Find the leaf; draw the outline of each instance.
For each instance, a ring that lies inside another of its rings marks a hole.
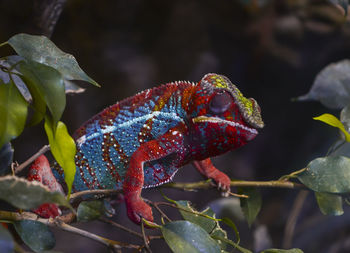
[[[219,220],[215,218],[215,214],[210,208],[206,208],[204,211],[200,212],[196,210],[191,206],[189,201],[179,200],[181,201],[173,201],[177,206],[181,208],[179,210],[183,218],[201,227],[208,233],[212,236],[219,236],[227,239],[227,232],[221,228],[220,223],[219,225]],[[227,218],[223,218],[222,221],[227,225],[234,229],[237,239],[237,243],[239,243],[240,239],[238,231],[235,225],[231,220]],[[227,246],[226,244],[219,240],[218,243],[223,251]],[[186,210],[180,210],[184,208]]]
[[[20,135],[24,128],[27,115],[27,110],[28,104],[12,81],[6,84],[0,79],[0,134],[0,148],[6,143]]]
[[[346,59],[335,63],[330,64],[320,71],[316,77],[314,82],[310,90],[307,94],[296,99],[300,101],[311,100],[316,100],[321,102],[325,106],[332,109],[340,109],[348,105],[350,100],[350,60]]]
[[[350,135],[345,129],[343,123],[342,123],[334,116],[330,114],[326,113],[327,114],[323,114],[317,117],[312,118],[315,120],[318,120],[323,122],[327,124],[337,128],[343,132],[345,136],[345,140],[348,142],[350,142]]]
[[[66,80],[64,81],[65,85],[65,93],[68,94],[78,94],[84,92],[85,90],[86,89],[82,88],[73,82],[68,80]]]
[[[77,220],[80,222],[84,222],[94,220],[98,218],[104,214],[106,210],[105,209],[105,205],[103,200],[95,200],[91,201],[84,201],[79,204],[77,211]]]
[[[10,253],[14,252],[14,243],[13,239],[11,235],[7,229],[0,225],[0,248],[2,253]]]
[[[218,236],[213,236],[214,239],[219,240],[234,247],[237,250],[243,253],[251,253],[253,252],[249,250],[245,248],[244,248],[236,243],[229,239]]]
[[[63,195],[58,192],[53,192],[47,187],[38,182],[34,181],[30,182],[22,178],[14,176],[7,176],[3,177],[0,177],[0,199],[1,199],[20,209],[26,209],[26,210],[35,208],[44,203],[56,203],[63,206],[70,207],[70,205]]]
[[[51,121],[47,118],[46,118],[44,127],[47,134],[52,153],[58,164],[62,167],[64,171],[65,181],[67,185],[68,189],[68,198],[69,198],[76,171],[75,158],[76,150],[76,146],[74,141],[72,137],[70,136],[64,123],[60,121],[57,124],[56,129]]]
[[[345,107],[341,110],[340,116],[340,120],[343,124],[346,131],[349,132],[350,130],[350,105],[349,105]]]
[[[237,198],[221,198],[210,202],[210,204],[209,205],[214,212],[216,213],[219,218],[222,217],[228,217],[234,220],[242,221],[246,219],[245,218],[244,215],[240,206],[240,200]]]
[[[184,219],[202,227],[205,231],[209,233],[212,232],[218,223],[215,219],[214,216],[215,215],[213,211],[209,208],[206,209],[202,212],[197,212],[199,211],[193,209],[189,201],[179,200],[181,201],[175,201],[176,205],[179,207],[189,211],[186,211],[179,209],[179,211]],[[210,216],[208,217],[213,217],[213,219],[208,218],[200,215],[202,214]]]
[[[350,159],[346,157],[342,156],[330,156],[328,157],[323,157],[315,159],[308,164],[306,170],[299,174],[298,175],[298,179],[306,186],[314,191],[318,192],[331,193],[346,193],[350,192]]]
[[[338,216],[343,214],[344,213],[342,205],[342,197],[337,195],[327,193],[323,193],[315,192],[315,196],[319,207],[323,215],[331,215]]]
[[[243,188],[238,188],[238,193],[241,194],[247,195],[250,197],[248,198],[241,198],[240,200],[241,208],[249,226],[253,223],[261,208],[262,203],[262,199],[260,194],[257,190],[256,188],[250,187],[241,187]]]
[[[26,83],[29,90],[33,98],[34,107],[39,114],[35,114],[34,123],[40,122],[43,118],[45,114],[45,102],[48,107],[55,122],[58,122],[62,115],[65,108],[66,103],[65,88],[62,76],[58,71],[51,67],[32,61],[23,61],[19,63],[19,69],[22,74],[22,80]]]
[[[299,249],[295,248],[287,250],[281,249],[268,249],[261,252],[262,253],[303,253],[303,251]]]
[[[92,79],[81,69],[76,60],[73,56],[62,51],[50,40],[44,36],[38,36],[21,33],[13,36],[7,41],[13,47],[17,54],[29,60],[35,61],[49,66],[54,68],[60,72],[63,75],[64,79],[71,80],[79,80],[86,81],[94,85],[99,87],[99,84]]]
[[[11,173],[11,171],[10,166],[13,160],[13,150],[11,146],[11,143],[6,143],[5,146],[4,144],[0,150],[0,175],[3,175]]]
[[[188,221],[176,221],[165,224],[161,227],[161,231],[163,235],[165,240],[174,253],[178,253],[189,252],[194,253],[199,252],[203,253],[207,252],[214,253],[216,252],[220,253],[221,249],[217,242],[213,239],[210,236],[204,229],[199,226]]]
[[[24,60],[23,58],[17,55],[11,55],[13,56],[2,57],[4,58],[0,59],[0,64],[5,67],[9,68],[13,67],[15,68],[11,71],[16,74],[11,75],[12,78],[15,84],[27,102],[30,103],[32,98],[26,86],[18,75],[20,75],[19,71],[17,70],[15,65],[20,62]],[[9,76],[9,73],[6,72],[2,69],[0,69],[0,77],[3,81],[3,82],[7,83],[11,80]]]
[[[55,239],[53,234],[45,224],[36,221],[30,220],[21,220],[23,221],[14,222],[14,226],[17,232],[21,238],[33,251],[37,252],[41,252],[45,250],[51,250],[55,245]]]

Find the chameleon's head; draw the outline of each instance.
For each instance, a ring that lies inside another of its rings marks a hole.
[[[261,128],[265,125],[262,120],[260,108],[256,101],[252,98],[245,98],[235,85],[225,76],[211,73],[204,76],[199,83],[199,88],[196,93],[192,96],[192,108],[196,107],[196,115],[192,114],[192,121],[196,127],[203,129],[206,134],[208,139],[213,138],[213,134],[217,140],[211,140],[217,143],[224,141],[230,142],[236,147],[243,145],[254,138],[258,134],[257,129]]]

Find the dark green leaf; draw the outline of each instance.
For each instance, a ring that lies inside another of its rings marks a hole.
[[[23,97],[13,82],[5,83],[0,79],[0,133],[0,147],[4,146],[3,145],[19,135],[20,135],[24,128],[27,115],[27,110],[28,104]]]
[[[348,105],[350,100],[350,60],[343,60],[336,63],[330,64],[324,68],[321,72],[319,72],[309,92],[305,95],[298,98],[299,101],[308,100],[315,100],[319,101],[324,105],[329,108],[334,109],[340,109]]]
[[[18,34],[10,38],[8,42],[14,49],[17,53],[19,55],[29,60],[36,61],[43,64],[50,66],[56,69],[63,75],[64,79],[71,80],[79,80],[86,81],[94,85],[99,86],[99,84],[92,79],[81,69],[76,60],[73,56],[62,51],[51,41],[47,37],[43,36],[38,36],[25,34],[21,33],[23,34]]]
[[[213,253],[217,252],[220,253],[221,250],[219,244],[213,239],[210,236],[203,228],[188,221],[176,221],[165,224],[161,228],[161,230],[165,240],[174,253],[178,253],[189,252],[193,253],[200,252],[205,253],[203,252]]]
[[[249,225],[249,226],[253,223],[257,216],[261,208],[262,203],[262,199],[260,193],[256,188],[250,187],[241,187],[243,188],[238,188],[238,190],[239,194],[243,194],[249,196],[249,198],[241,198],[240,201],[242,211]]]
[[[55,239],[53,234],[45,224],[36,221],[28,220],[19,221],[14,223],[15,228],[17,232],[21,238],[33,251],[37,252],[41,252],[45,250],[51,250],[55,245]]]
[[[12,237],[8,230],[4,228],[4,227],[0,225],[0,245],[1,253],[10,253],[14,252],[14,242]]]
[[[202,212],[198,212],[198,211],[193,209],[189,201],[185,201],[181,200],[175,202],[177,206],[183,208],[178,210],[179,211],[184,219],[189,221],[202,227],[205,231],[209,233],[213,231],[213,230],[216,226],[218,222],[216,220],[205,217],[200,214],[207,215],[214,218],[214,212],[209,208],[208,208]]]
[[[245,248],[244,248],[238,244],[229,239],[223,237],[217,236],[212,236],[215,240],[219,240],[223,242],[227,245],[230,245],[237,250],[243,253],[251,253],[253,252],[249,250]]]
[[[95,200],[91,201],[84,201],[79,204],[77,211],[77,220],[80,222],[84,222],[94,220],[98,218],[104,214],[106,210],[105,209],[104,201],[102,200]]]
[[[323,193],[315,192],[315,196],[317,200],[318,205],[321,211],[324,215],[333,215],[338,216],[343,214],[344,213],[342,205],[342,197],[337,195],[327,193]]]
[[[287,250],[281,249],[268,249],[261,252],[262,253],[303,253],[303,251],[299,249],[295,248]]]
[[[45,107],[44,100],[50,111],[55,122],[57,122],[61,117],[65,107],[66,103],[65,88],[62,76],[58,71],[51,67],[47,66],[43,64],[32,61],[23,61],[19,63],[19,70],[23,75],[22,79],[27,85],[30,91],[33,98],[34,107],[38,113],[35,118],[35,122],[41,121],[45,114]]]
[[[30,182],[22,178],[14,176],[7,176],[3,177],[0,177],[0,199],[8,202],[14,206],[18,208],[25,209],[32,209],[37,207],[41,204],[46,203],[56,203],[64,206],[71,207],[66,199],[61,193],[57,192],[52,192],[45,186],[38,182]]]
[[[75,143],[73,139],[69,134],[65,125],[63,122],[59,121],[55,129],[52,122],[47,118],[46,118],[44,127],[47,134],[52,154],[53,154],[56,160],[63,169],[64,171],[65,182],[66,182],[68,189],[68,198],[70,195],[71,189],[74,179],[76,171],[75,158],[76,151],[76,147]]]
[[[0,175],[3,175],[11,173],[11,171],[10,166],[13,160],[13,150],[11,146],[11,143],[6,143],[8,144],[3,145],[1,149],[0,150]]]
[[[350,159],[346,157],[342,156],[329,156],[315,159],[308,164],[306,170],[298,175],[298,179],[305,185],[309,188],[317,192],[332,193],[346,193],[350,192]]]

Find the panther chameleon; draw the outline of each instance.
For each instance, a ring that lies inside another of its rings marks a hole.
[[[76,192],[92,189],[122,189],[129,218],[136,223],[140,223],[141,217],[153,222],[152,208],[141,198],[141,192],[143,188],[155,187],[170,181],[180,167],[191,162],[197,170],[205,176],[215,181],[219,189],[226,195],[230,190],[230,180],[228,176],[214,167],[210,158],[238,148],[255,138],[258,133],[257,129],[264,127],[260,107],[253,98],[245,98],[235,85],[226,76],[210,73],[204,76],[198,83],[183,81],[171,82],[139,93],[123,100],[107,108],[87,121],[73,134],[77,147],[75,161],[77,170],[71,192]],[[54,191],[64,192],[65,185],[63,169],[56,165],[51,169],[46,157],[42,155],[34,162],[29,171],[29,180],[41,181]],[[58,216],[61,212],[55,204],[44,204],[34,211],[41,216],[48,218]]]

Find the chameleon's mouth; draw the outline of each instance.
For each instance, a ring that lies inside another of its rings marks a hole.
[[[225,120],[220,118],[214,117],[199,116],[199,117],[194,118],[192,119],[193,123],[205,122],[214,123],[221,123],[229,125],[246,131],[252,135],[252,137],[255,137],[258,133],[258,132],[255,128],[251,128],[243,125],[237,122]]]

